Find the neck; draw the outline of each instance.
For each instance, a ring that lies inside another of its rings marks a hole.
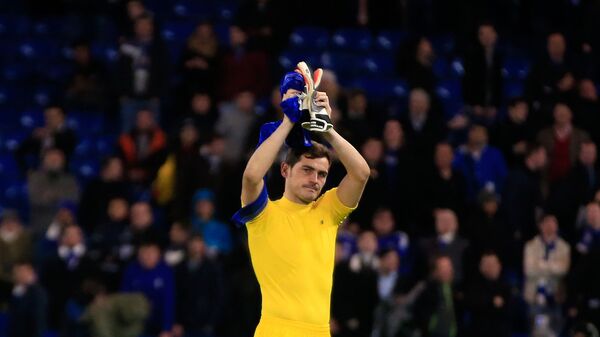
[[[310,203],[304,201],[299,198],[289,190],[287,188],[284,192],[283,196],[290,201],[294,203],[303,205],[307,205]]]

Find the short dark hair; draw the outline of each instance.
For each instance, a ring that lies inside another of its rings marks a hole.
[[[517,97],[512,97],[509,101],[508,106],[510,107],[514,107],[519,104],[522,103],[523,103],[527,104],[527,100],[524,97],[520,96],[515,96]]]
[[[298,162],[299,162],[302,156],[311,159],[322,158],[326,158],[331,165],[331,155],[327,147],[319,143],[312,141],[312,147],[291,148],[289,149],[284,162],[292,167]]]

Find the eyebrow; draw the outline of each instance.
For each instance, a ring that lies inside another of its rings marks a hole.
[[[327,175],[328,173],[328,171],[322,170],[318,170],[315,168],[309,165],[304,164],[303,163],[302,168],[307,168],[312,170],[316,170],[319,174],[322,174],[323,173]]]

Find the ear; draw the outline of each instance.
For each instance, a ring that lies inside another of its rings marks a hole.
[[[290,167],[287,163],[283,162],[282,161],[280,168],[281,175],[285,178],[288,178],[288,174],[289,174]]]

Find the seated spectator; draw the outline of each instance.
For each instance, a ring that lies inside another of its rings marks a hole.
[[[35,235],[39,235],[45,233],[58,209],[61,202],[66,201],[77,202],[79,197],[79,189],[75,178],[70,174],[65,172],[65,157],[62,150],[53,148],[45,151],[41,168],[30,175],[28,181],[28,191],[30,206],[30,225]]]
[[[512,238],[504,220],[498,212],[499,208],[500,200],[498,195],[492,192],[482,191],[478,197],[478,209],[473,211],[464,232],[466,236],[471,244],[470,255],[475,258],[470,260],[476,265],[480,262],[473,260],[478,258],[484,253],[488,251],[493,251],[501,260],[506,261],[510,255],[511,241]]]
[[[212,135],[213,137],[214,127],[218,117],[218,113],[215,102],[207,92],[203,91],[195,91],[188,102],[186,107],[187,113],[183,119],[184,123],[188,119],[192,119],[199,133],[199,140],[201,144],[205,144],[209,142]]]
[[[173,326],[175,314],[175,283],[173,271],[162,261],[161,250],[158,244],[151,241],[146,241],[139,246],[137,256],[137,260],[131,262],[125,271],[122,282],[121,291],[127,293],[143,293],[150,304],[150,314],[146,322],[144,330],[144,335],[161,336],[169,336]]]
[[[508,175],[506,185],[502,195],[502,210],[513,239],[522,242],[526,241],[533,237],[537,231],[535,225],[537,216],[545,205],[545,199],[542,186],[542,177],[541,172],[547,164],[547,156],[545,148],[539,144],[533,144],[529,146],[522,164],[517,166],[510,171]]]
[[[496,29],[491,22],[484,22],[478,26],[478,44],[467,53],[464,64],[463,93],[465,103],[469,106],[475,121],[488,125],[494,122],[496,117],[497,111],[502,101],[503,79],[501,71],[504,64],[504,59],[502,54],[497,45],[497,41],[498,37]]]
[[[247,42],[248,36],[239,26],[231,26],[229,30],[229,50],[224,54],[222,58],[219,72],[221,76],[219,80],[219,95],[220,99],[228,101],[233,99],[241,93],[250,89],[253,95],[259,97],[268,94],[271,85],[269,72],[267,55],[261,51],[254,51],[250,49]]]
[[[59,203],[58,210],[52,221],[47,228],[42,239],[38,241],[39,249],[37,253],[42,258],[47,255],[48,251],[54,251],[59,244],[63,233],[66,228],[70,226],[77,225],[76,217],[77,211],[77,206],[72,202],[68,200]]]
[[[512,99],[509,103],[508,108],[508,114],[506,119],[498,123],[494,128],[491,134],[491,144],[499,148],[503,153],[508,165],[512,168],[521,162],[527,150],[527,146],[532,142],[534,138],[533,127],[529,120],[529,106],[525,99],[517,97]]]
[[[160,234],[160,228],[155,222],[154,215],[150,204],[145,201],[139,201],[132,204],[130,210],[130,225],[124,229],[119,236],[118,243],[118,247],[115,247],[117,254],[119,260],[124,263],[129,262],[142,243],[149,241],[155,242],[164,247],[164,242],[163,238]]]
[[[208,189],[202,189],[197,191],[193,198],[194,212],[192,219],[192,224],[193,230],[203,236],[207,249],[207,255],[213,259],[219,255],[230,253],[233,247],[231,232],[227,224],[221,221],[216,218],[215,199],[214,193]]]
[[[503,155],[497,148],[488,145],[488,133],[485,127],[479,125],[475,125],[470,128],[468,136],[468,141],[466,145],[460,148],[455,157],[453,165],[458,170],[465,176],[467,185],[467,197],[470,202],[474,202],[479,192],[484,189],[498,193],[502,193],[507,172],[506,164]]]
[[[75,148],[77,140],[75,133],[67,126],[65,112],[62,107],[55,105],[50,105],[44,109],[44,126],[34,129],[31,135],[20,144],[15,154],[17,162],[22,172],[25,173],[33,169],[31,162],[37,163],[38,159],[44,157],[44,153],[53,148],[60,150],[67,161],[73,152]],[[28,159],[30,155],[33,155],[33,162]]]
[[[141,335],[144,329],[144,325],[150,312],[150,305],[145,296],[141,293],[108,293],[106,288],[102,283],[95,281],[88,281],[84,286],[87,295],[91,297],[91,301],[81,316],[79,321],[88,324],[90,337],[137,337]]]
[[[127,133],[122,134],[119,138],[119,152],[124,162],[125,166],[126,177],[133,183],[145,185],[149,184],[154,178],[158,170],[165,159],[167,142],[166,135],[156,122],[152,113],[148,110],[139,110],[137,113],[135,127]]]
[[[121,131],[126,132],[131,129],[134,123],[136,113],[141,109],[152,111],[158,120],[160,105],[160,98],[165,92],[168,81],[168,54],[165,46],[160,39],[160,35],[155,33],[154,18],[145,12],[134,19],[134,34],[131,38],[127,38],[119,47],[118,73],[118,92],[120,97],[121,111]]]
[[[164,260],[170,267],[174,268],[181,264],[185,260],[186,256],[186,251],[188,242],[190,238],[190,227],[180,222],[174,222],[171,226],[169,233],[169,243],[165,251],[164,256]]]
[[[409,258],[410,244],[408,235],[404,232],[397,230],[394,216],[390,209],[386,208],[380,208],[374,213],[372,224],[378,240],[378,249],[380,253],[391,249],[396,251],[399,257],[402,261],[402,265],[403,269],[398,270],[403,277],[411,272],[411,266]]]
[[[501,278],[502,266],[499,256],[492,252],[486,252],[481,257],[479,265],[480,276],[471,285],[467,293],[466,303],[471,312],[471,330],[472,336],[482,336],[505,337],[511,336],[511,323],[510,312],[511,294],[509,284]]]
[[[176,335],[193,336],[213,336],[225,309],[225,290],[222,272],[220,266],[208,258],[203,238],[199,235],[193,235],[187,245],[187,258],[175,269],[176,291],[176,305],[175,324],[173,330]]]
[[[8,308],[7,326],[6,337],[41,337],[46,331],[47,324],[46,313],[54,308],[48,305],[47,295],[46,291],[38,282],[36,271],[30,263],[24,262],[17,262],[13,268],[13,276],[14,284],[11,297]]]
[[[415,320],[422,336],[435,337],[454,337],[458,335],[458,317],[455,291],[453,285],[455,283],[454,278],[453,264],[450,258],[446,256],[438,256],[432,262],[433,266],[431,274],[424,289],[417,299],[414,308],[414,312]]]
[[[17,212],[9,209],[2,210],[0,222],[0,281],[8,282],[12,282],[13,267],[20,261],[27,261],[32,259],[32,239],[28,230],[22,226],[21,220]]]
[[[180,70],[183,76],[182,85],[185,92],[184,97],[185,100],[189,99],[192,93],[201,90],[205,91],[214,89],[213,85],[218,79],[218,65],[219,43],[212,24],[208,20],[198,24],[192,34],[187,40],[181,59]]]
[[[129,188],[124,178],[124,171],[123,162],[119,157],[111,156],[103,161],[102,163],[99,177],[87,183],[83,191],[79,208],[78,218],[83,229],[88,233],[93,232],[96,226],[106,221],[106,212],[110,200],[116,198],[127,198],[129,195]]]
[[[63,229],[59,244],[55,250],[46,258],[42,265],[41,281],[48,293],[49,305],[48,317],[49,327],[55,330],[63,327],[67,315],[66,308],[67,301],[73,298],[80,291],[83,280],[91,275],[94,275],[94,266],[89,258],[87,254],[87,248],[82,230],[76,225],[70,225]]]
[[[572,112],[570,107],[564,103],[558,103],[553,107],[554,124],[550,127],[544,129],[539,132],[536,139],[545,147],[549,158],[549,163],[547,173],[547,178],[550,183],[554,183],[567,176],[572,167],[576,162],[582,143],[589,140],[589,135],[584,131],[573,126],[572,123]]]
[[[540,234],[526,244],[524,252],[524,271],[525,277],[524,298],[530,306],[530,311],[533,321],[544,320],[548,322],[549,326],[554,333],[562,331],[563,322],[560,307],[565,301],[565,291],[563,282],[570,267],[570,245],[558,236],[559,225],[554,215],[545,215],[539,222]]]
[[[438,255],[444,255],[451,259],[453,268],[453,280],[455,284],[459,284],[463,281],[464,271],[463,267],[469,242],[465,239],[459,236],[458,231],[458,220],[454,212],[449,209],[440,209],[435,212],[435,222],[436,236],[431,238],[422,239],[420,243],[420,252],[422,260],[420,264],[421,268],[430,264]],[[420,273],[423,274],[423,269]]]
[[[74,71],[67,85],[66,94],[66,104],[69,108],[86,111],[100,112],[104,111],[109,105],[107,104],[109,91],[107,73],[106,69],[102,64],[92,57],[89,43],[85,41],[81,40],[72,45]]]

